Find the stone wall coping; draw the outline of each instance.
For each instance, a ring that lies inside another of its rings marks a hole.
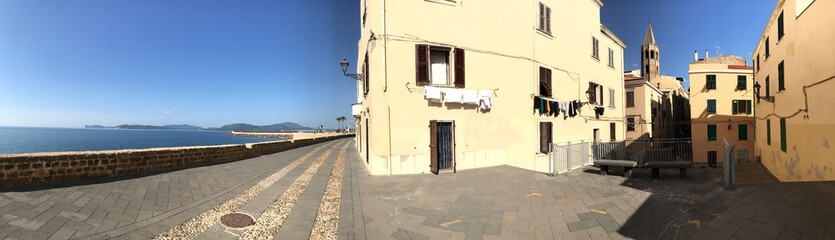
[[[242,146],[247,148],[251,148],[254,146],[282,142],[293,142],[289,140],[276,140],[274,141],[267,141],[254,143],[236,144],[209,145],[199,146],[164,147],[153,148],[135,149],[102,150],[80,151],[45,152],[25,153],[20,153],[6,154],[0,153],[0,158],[25,157],[63,156],[89,155],[110,154],[126,154],[140,152],[174,151],[197,149],[220,148]]]

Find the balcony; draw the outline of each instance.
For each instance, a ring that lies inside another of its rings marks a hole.
[[[362,103],[355,103],[351,105],[352,113],[352,114],[355,118],[359,118],[362,114],[363,110],[362,107]]]

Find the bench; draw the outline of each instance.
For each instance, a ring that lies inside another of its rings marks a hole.
[[[611,166],[624,167],[624,177],[631,178],[632,168],[637,167],[637,162],[629,160],[618,160],[602,159],[600,160],[595,160],[593,164],[600,168],[600,175],[607,175],[609,167]]]
[[[652,179],[657,179],[660,177],[659,168],[680,168],[680,177],[684,179],[687,175],[687,168],[692,167],[692,161],[658,161],[656,162],[648,162],[644,164],[644,167],[651,168],[652,174]]]

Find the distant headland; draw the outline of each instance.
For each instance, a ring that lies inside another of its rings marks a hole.
[[[165,125],[160,126],[150,125],[145,125],[125,124],[114,126],[92,125],[85,125],[84,128],[105,129],[149,129],[172,130],[207,130],[226,131],[249,132],[281,132],[304,131],[315,130],[312,128],[306,127],[296,123],[290,122],[285,122],[276,124],[259,126],[245,123],[239,123],[229,124],[215,128],[202,128],[202,127],[185,124]]]

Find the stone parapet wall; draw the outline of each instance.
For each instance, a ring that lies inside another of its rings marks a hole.
[[[341,138],[352,137],[352,133],[344,135],[286,141],[277,141],[247,144],[188,147],[160,148],[133,150],[34,153],[26,154],[0,154],[0,187],[11,187],[74,180],[119,176],[142,173],[149,173],[195,167],[246,159]]]

